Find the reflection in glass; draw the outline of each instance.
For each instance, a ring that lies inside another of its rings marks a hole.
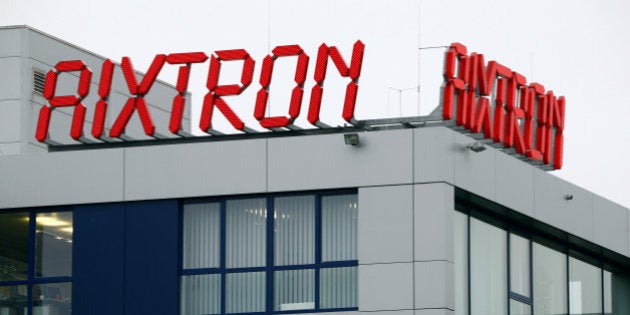
[[[72,243],[73,227],[72,212],[54,212],[52,213],[38,213],[36,217],[36,233],[35,237],[36,241],[35,247],[36,277],[72,276]]]
[[[569,260],[569,288],[570,314],[600,314],[602,311],[602,276],[601,269],[580,260],[571,257]]]
[[[531,305],[525,304],[515,300],[510,300],[510,314],[513,315],[531,315],[532,313],[532,309]]]
[[[227,208],[226,219],[226,263],[228,268],[249,267],[265,266],[266,252],[266,220],[267,214],[266,199],[260,198],[254,199],[228,200],[226,204]]]
[[[28,268],[29,217],[27,212],[21,212],[19,213],[10,213],[0,214],[0,282],[6,281],[27,280]]]
[[[470,266],[471,286],[470,290],[471,298],[471,315],[503,315],[507,313],[507,301],[506,297],[507,291],[507,232],[501,229],[471,217],[470,224]]]
[[[274,297],[275,301],[274,310],[281,311],[311,309],[315,309],[314,284],[314,270],[310,269],[298,270],[276,271],[274,275],[274,289],[275,287]]]
[[[333,308],[346,308],[357,307],[357,267],[343,267],[339,268],[325,268],[321,269],[320,274],[321,283],[320,286],[320,308],[326,309]]]
[[[529,240],[514,234],[510,234],[510,275],[511,291],[526,297],[530,297],[530,245]]]
[[[219,267],[220,233],[220,203],[209,203],[207,204],[187,204],[184,206],[183,219],[183,268],[215,268]]]
[[[18,286],[0,286],[0,315],[8,314],[23,315],[27,315],[26,310],[28,306],[27,293],[27,289],[26,285],[20,285]]]
[[[356,193],[351,195],[328,196],[322,197],[322,261],[332,261],[357,260],[357,220],[358,214],[357,197]]]
[[[604,270],[603,273],[603,282],[604,288],[603,286],[604,298],[604,314],[613,314],[612,290],[612,274],[610,271]]]
[[[454,217],[454,232],[455,278],[455,315],[468,315],[468,216],[462,213],[456,211]]]
[[[567,259],[566,255],[534,242],[533,244],[533,258],[534,294],[533,301],[535,314],[546,315],[567,314]]]
[[[252,273],[229,273],[226,277],[226,313],[240,313],[263,312],[265,311],[265,272],[254,272]]]
[[[33,285],[33,315],[42,314],[71,315],[71,283],[48,283],[46,284]]]
[[[315,199],[313,195],[308,196],[282,197],[274,198],[274,218],[275,232],[274,236],[275,254],[275,265],[288,265],[311,264],[315,262]]]
[[[182,277],[181,284],[181,315],[187,315],[212,314],[216,314],[220,313],[220,308],[221,276],[217,274],[211,274],[207,275],[195,275]]]

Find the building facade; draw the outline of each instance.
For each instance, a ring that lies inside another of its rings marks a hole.
[[[484,150],[470,150],[476,138],[444,123],[396,123],[332,129],[321,132],[291,132],[205,138],[191,141],[172,139],[69,147],[38,144],[34,139],[38,111],[46,102],[33,86],[34,70],[48,71],[60,60],[82,59],[99,65],[104,59],[28,27],[1,28],[0,75],[8,78],[0,87],[2,154],[0,158],[0,314],[293,314],[297,313],[430,315],[455,314],[628,314],[630,310],[630,211],[487,144]],[[68,134],[71,114],[62,112],[53,117],[50,134]],[[174,88],[162,82],[154,100],[174,97]],[[358,144],[345,143],[346,134],[358,135]],[[130,138],[142,138],[141,129],[131,127]],[[126,90],[114,74],[114,91]],[[110,104],[123,104],[128,92],[116,92],[121,99]],[[122,105],[108,119],[108,127]]]

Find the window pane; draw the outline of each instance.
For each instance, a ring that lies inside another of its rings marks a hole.
[[[275,234],[275,265],[285,265],[308,264],[314,263],[315,245],[315,198],[312,196],[285,197],[275,198],[274,202]]]
[[[181,280],[181,315],[216,314],[220,313],[220,304],[221,276],[217,274],[211,274],[209,275],[202,275],[184,276]]]
[[[455,314],[460,315],[468,315],[468,216],[462,213],[455,211],[454,220],[454,229],[455,267]]]
[[[299,270],[277,271],[274,276],[275,280],[274,286],[275,286],[274,295],[275,297],[274,310],[286,311],[290,310],[315,309],[314,298],[314,270],[310,269],[308,270]]]
[[[324,309],[335,308],[348,308],[357,307],[357,267],[343,267],[341,268],[325,268],[320,270],[320,308]]]
[[[58,315],[71,315],[71,283],[48,283],[46,284],[33,285],[33,315],[55,314]]]
[[[357,260],[357,218],[358,214],[357,199],[357,194],[351,195],[329,196],[322,197],[322,261],[330,261]]]
[[[526,297],[530,297],[530,244],[529,240],[514,234],[510,234],[510,269],[511,291],[517,293]]]
[[[604,291],[604,313],[607,314],[613,314],[612,291],[612,274],[610,271],[604,270],[603,274],[604,278],[603,277]]]
[[[567,314],[567,259],[566,255],[539,244],[533,242],[533,258],[534,294],[533,301],[535,314],[546,315]]]
[[[571,257],[569,260],[569,288],[570,314],[600,314],[602,311],[602,280],[601,269],[587,263]]]
[[[26,280],[28,272],[28,253],[29,231],[29,214],[25,212],[13,213],[0,214],[0,281]]]
[[[510,315],[531,315],[532,313],[532,309],[531,305],[526,304],[519,302],[515,300],[510,300]]]
[[[0,315],[8,314],[23,315],[27,314],[26,310],[28,306],[27,295],[27,289],[26,285],[20,285],[18,286],[0,286]]]
[[[226,263],[228,268],[264,266],[266,257],[266,220],[267,214],[266,203],[266,199],[258,199],[229,200],[226,204],[227,208],[226,221]]]
[[[196,268],[216,268],[220,266],[220,203],[209,203],[207,204],[188,204],[184,206],[183,223],[183,268],[187,269]]]
[[[265,272],[255,272],[253,273],[235,273],[227,274],[226,279],[226,313],[240,313],[261,312],[265,311]]]
[[[471,278],[471,301],[472,315],[502,315],[507,314],[507,233],[503,230],[473,218],[472,217],[470,222],[471,236],[471,247],[470,251],[471,255],[471,268],[470,272]]]
[[[72,212],[56,212],[52,213],[38,213],[36,217],[36,277],[72,276],[72,241],[73,229]]]

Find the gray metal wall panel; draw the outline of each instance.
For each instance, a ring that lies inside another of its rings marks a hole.
[[[454,183],[454,176],[455,154],[458,150],[457,146],[453,143],[456,133],[447,128],[420,128],[414,130],[414,183],[422,182],[445,181],[450,183]]]
[[[16,100],[21,98],[21,90],[22,84],[31,83],[27,80],[23,80],[21,73],[21,57],[0,57],[0,83],[0,100]]]
[[[122,150],[97,150],[74,152],[5,156],[0,161],[0,208],[92,203],[122,200],[123,159]]]
[[[136,200],[221,195],[262,192],[266,191],[266,139],[192,144],[152,146],[125,149],[125,200]]]
[[[454,193],[454,189],[451,185],[443,183],[435,183],[431,184],[414,185],[414,261],[422,261],[443,260],[453,262],[453,231]]]
[[[593,239],[595,243],[602,245],[621,254],[627,255],[628,241],[628,220],[629,210],[615,204],[599,196],[593,196]]]
[[[359,227],[358,231],[359,239],[359,262],[364,264],[377,263],[411,262],[413,258],[413,221],[412,217],[413,207],[413,194],[411,184],[402,186],[392,186],[363,188],[359,190]]]
[[[21,28],[0,28],[0,41],[3,45],[0,45],[0,57],[9,56],[22,56],[22,33]]]
[[[414,300],[413,291],[413,263],[397,263],[393,264],[383,264],[359,265],[359,300],[359,311],[375,311],[408,310],[413,309]]]
[[[19,142],[20,140],[21,121],[20,117],[21,113],[21,101],[17,100],[0,100],[0,143],[15,142]]]
[[[593,194],[577,186],[539,170],[535,170],[534,180],[535,186],[535,218],[553,226],[587,240],[593,241]],[[565,200],[564,195],[573,195],[573,200]]]
[[[452,262],[444,261],[428,261],[424,262],[415,262],[414,265],[415,270],[414,274],[415,296],[415,309],[455,309],[454,302],[455,291],[454,288],[454,267]]]
[[[495,157],[496,161],[496,202],[506,206],[512,209],[532,217],[534,216],[534,167],[514,157],[501,152],[497,152]]]
[[[290,191],[308,189],[328,189],[332,188],[409,183],[412,181],[412,130],[396,130],[379,132],[363,132],[359,134],[361,144],[356,146],[346,145],[342,134],[278,138],[269,140],[268,154],[269,158],[269,191]]]
[[[499,153],[490,148],[481,152],[474,152],[466,148],[468,144],[475,142],[475,140],[467,136],[460,134],[456,134],[454,146],[455,164],[455,179],[454,184],[459,187],[483,197],[493,200],[495,200],[496,190],[496,154]]]

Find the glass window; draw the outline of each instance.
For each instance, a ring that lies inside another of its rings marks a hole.
[[[322,261],[330,261],[357,260],[357,222],[358,214],[357,195],[349,195],[327,196],[322,197]]]
[[[54,212],[52,213],[38,213],[36,217],[36,243],[35,245],[36,277],[48,277],[71,276],[72,270],[72,239],[73,231],[72,212]]]
[[[293,270],[279,271],[275,272],[275,286],[274,298],[275,296],[274,310],[279,311],[314,309],[315,307],[314,280],[314,269],[306,269],[304,270]]]
[[[569,308],[570,314],[600,314],[602,311],[602,270],[599,268],[572,257],[569,260],[569,296],[570,306]]]
[[[612,290],[612,273],[608,271],[604,270],[603,273],[604,307],[604,314],[613,314]]]
[[[356,285],[357,281],[357,267],[343,267],[341,268],[327,268],[321,269],[320,275],[321,279],[320,292],[320,307],[325,309],[332,308],[349,308],[357,306],[357,289]]]
[[[251,273],[228,273],[226,279],[226,313],[240,313],[265,312],[265,285],[266,281],[264,272],[255,272]]]
[[[71,314],[71,283],[48,283],[44,284],[38,284],[33,286],[33,314],[46,314],[69,315]]]
[[[471,315],[503,315],[507,313],[507,236],[506,231],[471,217],[470,224],[470,274],[471,278],[470,287]]]
[[[182,262],[180,296],[180,313],[188,315],[270,312],[286,312],[304,310],[357,310],[357,194],[305,194],[286,196],[269,196],[257,198],[216,198],[216,202],[187,204],[183,205],[182,228]]]
[[[531,315],[532,313],[532,306],[528,304],[517,301],[511,298],[510,303],[510,315]]]
[[[260,198],[255,199],[250,199],[228,200],[227,203],[226,223],[227,227],[226,244],[226,264],[228,268],[264,266],[266,257],[266,220],[267,214],[266,199]]]
[[[12,286],[0,286],[0,314],[6,314],[27,315],[28,303],[27,294],[27,285],[16,285]]]
[[[455,212],[454,219],[454,236],[455,284],[455,315],[468,315],[468,234],[468,216],[459,212]]]
[[[514,234],[510,234],[510,279],[511,291],[525,297],[530,297],[530,241],[520,236]]]
[[[182,277],[181,284],[181,294],[180,298],[181,312],[182,315],[209,314],[220,314],[221,274],[208,274],[206,275],[194,275]]]
[[[285,197],[275,198],[274,205],[275,231],[274,235],[275,249],[275,265],[288,265],[311,264],[315,262],[315,199],[313,195],[310,196]]]
[[[204,204],[188,204],[184,206],[183,221],[183,267],[187,269],[192,268],[220,268],[220,203],[206,203]]]
[[[533,301],[535,314],[546,315],[567,314],[567,256],[561,253],[537,243],[533,243],[533,271],[534,297]]]
[[[28,263],[29,259],[28,255],[29,241],[29,212],[20,212],[18,213],[12,213],[0,214],[0,282],[7,281],[28,280]]]

